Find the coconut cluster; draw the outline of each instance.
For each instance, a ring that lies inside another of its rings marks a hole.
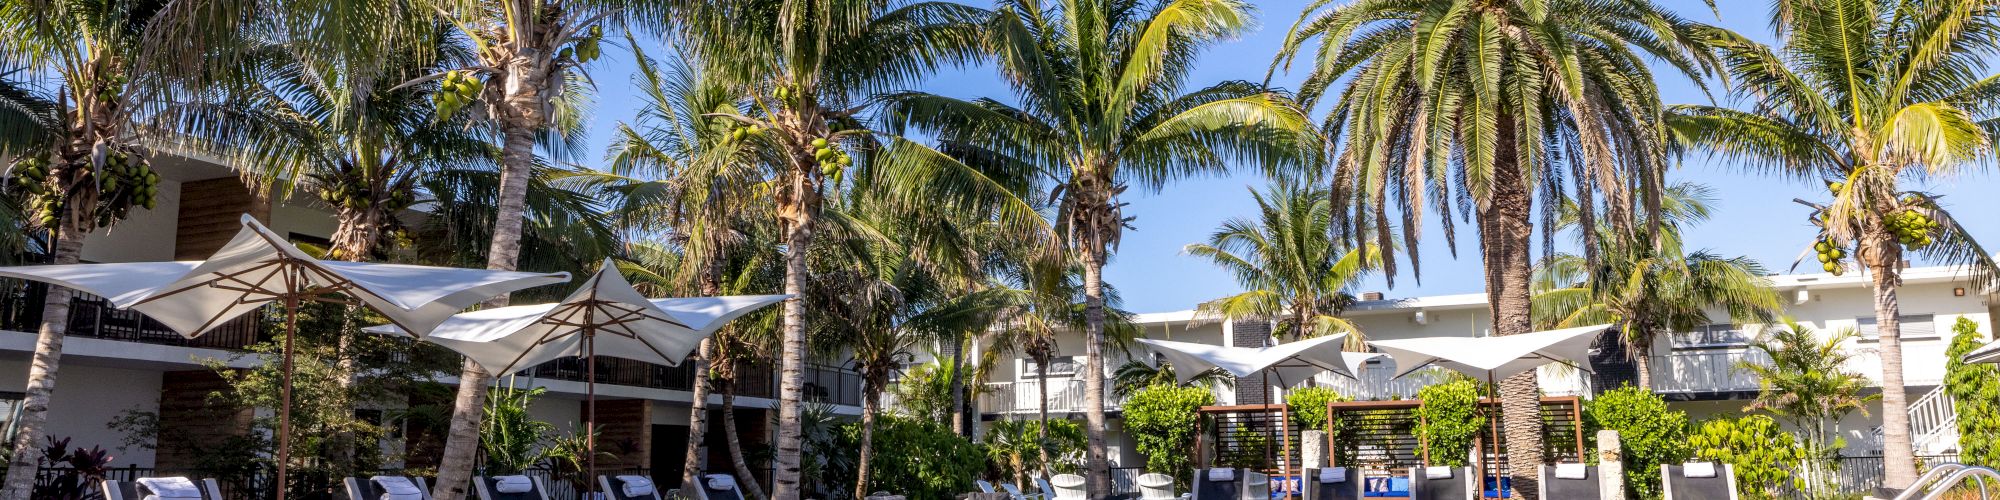
[[[100,226],[109,225],[112,219],[122,217],[130,207],[155,208],[157,201],[157,186],[160,178],[152,168],[145,150],[134,147],[112,147],[101,144],[89,159],[98,166],[87,179],[94,180],[99,204],[96,223]],[[45,155],[26,155],[15,160],[9,170],[7,188],[22,200],[28,222],[39,227],[54,228],[63,212],[65,198],[69,193],[55,169],[57,160]]]
[[[1841,247],[1830,240],[1823,240],[1814,243],[1818,261],[1822,263],[1823,271],[1837,275],[1842,274],[1841,260],[1845,257],[1845,252]]]
[[[402,210],[413,204],[415,198],[406,190],[391,190],[379,196],[365,184],[356,179],[344,176],[339,178],[321,178],[319,183],[320,187],[316,193],[321,200],[334,207],[355,210],[363,210],[371,208],[380,203],[382,209],[392,212]]]
[[[485,83],[475,77],[471,71],[462,70],[446,71],[441,81],[441,90],[432,96],[439,116],[451,116],[467,105],[476,101],[483,90]]]
[[[601,53],[600,45],[603,34],[601,25],[592,25],[586,36],[578,37],[572,47],[566,48],[560,53],[559,57],[573,59],[581,63],[588,63],[600,57]]]
[[[823,174],[829,177],[837,175],[843,168],[852,164],[852,159],[839,145],[824,138],[816,138],[811,141],[814,157],[818,161]]]
[[[1899,243],[1911,249],[1916,249],[1925,247],[1932,243],[1931,233],[1939,228],[1939,223],[1918,210],[1906,209],[1888,214],[1884,219],[1884,225],[1890,232],[1896,236]]]

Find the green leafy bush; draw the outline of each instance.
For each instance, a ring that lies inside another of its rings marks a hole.
[[[1189,470],[1192,464],[1194,442],[1200,426],[1199,408],[1214,404],[1215,397],[1205,388],[1183,387],[1156,385],[1139,390],[1123,406],[1126,433],[1133,437],[1136,451],[1147,458],[1147,470],[1182,477],[1179,471]]]
[[[955,435],[949,427],[931,422],[888,414],[877,417],[874,429],[870,484],[866,491],[884,491],[913,498],[950,498],[973,489],[973,482],[988,469],[988,453],[984,446]],[[853,491],[852,484],[859,471],[854,470],[859,448],[860,426],[858,421],[842,425],[834,439],[836,453],[846,454],[847,460],[826,460],[826,473],[838,483],[831,491],[837,496]]]
[[[1958,420],[1960,459],[1964,464],[1991,467],[2000,466],[2000,368],[1992,364],[1969,364],[1961,361],[1963,355],[1984,345],[1985,341],[1974,321],[1962,317],[1953,325],[1954,337],[1948,349],[1948,362],[1945,379],[1945,390],[1954,399]]]
[[[1418,398],[1423,404],[1415,411],[1420,418],[1416,435],[1427,447],[1431,465],[1459,467],[1469,464],[1473,442],[1486,423],[1486,418],[1477,406],[1481,391],[1476,383],[1467,379],[1428,386],[1419,391]]]
[[[1333,428],[1328,421],[1328,403],[1351,401],[1331,388],[1317,387],[1310,387],[1290,391],[1286,396],[1294,431],[1313,430],[1329,431]]]
[[[1780,428],[1777,422],[1768,416],[1750,415],[1738,418],[1720,417],[1702,422],[1690,438],[1692,455],[1695,459],[1720,461],[1734,466],[1739,494],[1748,499],[1769,499],[1784,498],[1787,490],[1805,488],[1804,479],[1792,476],[1790,468],[1804,460],[1806,453],[1791,434]]]
[[[1585,406],[1585,422],[1590,432],[1606,429],[1619,431],[1624,463],[1626,490],[1635,498],[1661,498],[1659,464],[1683,462],[1690,454],[1688,418],[1684,412],[1670,410],[1663,399],[1643,389],[1628,386],[1601,393]]]
[[[1053,419],[1048,422],[1049,431],[1045,442],[1042,438],[1040,421],[1031,420],[1014,421],[1004,420],[993,422],[984,433],[983,441],[990,458],[1004,476],[1019,481],[1046,468],[1058,473],[1074,473],[1083,465],[1086,437],[1081,426],[1073,420]],[[1042,458],[1045,450],[1049,463],[1043,463]]]

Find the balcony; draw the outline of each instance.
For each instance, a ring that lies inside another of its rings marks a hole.
[[[106,299],[85,293],[77,293],[72,296],[65,336],[183,347],[232,350],[244,350],[261,339],[260,314],[256,312],[222,323],[203,335],[190,339],[135,311],[115,309]],[[39,331],[46,294],[46,285],[15,280],[0,280],[0,295],[0,329],[31,333]]]
[[[1652,355],[1651,365],[1653,392],[1663,394],[1687,394],[1756,391],[1759,387],[1757,378],[1749,372],[1738,368],[1738,362],[1769,363],[1769,357],[1756,349],[1740,348],[1722,349],[1677,350],[1665,355]]]
[[[1027,381],[987,383],[979,396],[980,411],[987,414],[1037,414],[1040,410],[1042,380],[1025,380]],[[1053,413],[1080,413],[1085,411],[1084,381],[1079,379],[1053,379],[1048,390],[1048,412]],[[1124,399],[1113,394],[1107,380],[1105,391],[1105,410],[1111,411],[1121,407]]]

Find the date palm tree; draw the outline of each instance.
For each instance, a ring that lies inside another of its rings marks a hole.
[[[1309,43],[1318,42],[1299,96],[1309,108],[1331,92],[1339,99],[1321,123],[1337,147],[1330,178],[1343,238],[1370,238],[1386,249],[1395,239],[1391,212],[1395,212],[1414,276],[1421,277],[1416,246],[1426,209],[1437,211],[1447,242],[1455,247],[1451,209],[1476,220],[1494,336],[1530,332],[1530,266],[1536,198],[1547,222],[1562,198],[1575,196],[1587,227],[1596,227],[1599,213],[1619,232],[1635,230],[1636,211],[1657,209],[1667,151],[1656,82],[1644,59],[1656,60],[1697,82],[1713,63],[1700,40],[1709,27],[1679,18],[1649,0],[1610,3],[1579,0],[1360,1],[1329,8],[1324,0],[1311,4],[1291,30],[1272,67],[1285,70]],[[1542,449],[1536,380],[1532,371],[1501,382],[1506,444],[1517,451]],[[1514,494],[1533,496],[1538,453],[1511,453]],[[1384,271],[1392,280],[1397,269],[1385,258]]]
[[[1720,308],[1737,322],[1769,323],[1782,313],[1782,306],[1761,264],[1745,257],[1724,257],[1703,249],[1686,254],[1680,234],[1682,227],[1708,219],[1710,201],[1706,186],[1683,183],[1669,187],[1661,208],[1667,219],[1657,241],[1648,243],[1598,227],[1596,262],[1577,254],[1560,253],[1548,256],[1535,268],[1533,310],[1536,329],[1565,328],[1615,323],[1636,366],[1639,388],[1652,388],[1651,354],[1654,343],[1661,335],[1689,331],[1712,323],[1707,311]],[[1587,229],[1571,226],[1579,232]]]
[[[1037,1],[1002,0],[990,31],[1001,74],[1014,85],[1019,107],[991,99],[965,100],[916,92],[889,95],[886,116],[893,130],[910,127],[937,135],[947,151],[1025,172],[1036,191],[1057,193],[1055,223],[1063,235],[1067,257],[1082,267],[1085,304],[1085,414],[1089,496],[1109,495],[1109,467],[1105,445],[1105,300],[1102,270],[1129,221],[1118,198],[1132,185],[1154,190],[1178,179],[1220,173],[1234,160],[1278,171],[1300,164],[1315,151],[1318,142],[1304,114],[1287,96],[1248,82],[1231,82],[1190,90],[1185,84],[1194,59],[1206,46],[1245,33],[1254,22],[1251,5],[1235,0],[1175,0],[1156,2],[1125,0],[1063,0],[1045,5]]]
[[[1366,242],[1358,248],[1345,248],[1333,229],[1333,205],[1326,189],[1280,182],[1263,191],[1250,193],[1259,207],[1257,218],[1234,218],[1222,223],[1205,244],[1188,244],[1182,252],[1206,259],[1231,273],[1246,291],[1199,304],[1196,310],[1198,316],[1218,317],[1231,321],[1250,318],[1278,318],[1277,331],[1289,332],[1295,340],[1349,332],[1346,348],[1364,349],[1365,336],[1354,324],[1336,315],[1354,299],[1348,292],[1370,270],[1380,266],[1383,252]]]
[[[1867,272],[1872,285],[1882,367],[1885,487],[1904,488],[1917,475],[1904,381],[1897,293],[1902,266],[1913,258],[1966,267],[1979,286],[1993,286],[1996,267],[1989,254],[1960,226],[1935,195],[1910,188],[1907,184],[1949,179],[1968,168],[1989,168],[1993,131],[2000,130],[2000,75],[1987,75],[1985,56],[2000,40],[2000,23],[1994,23],[1994,6],[1983,2],[1957,1],[1787,0],[1773,2],[1780,44],[1772,48],[1738,36],[1718,32],[1714,41],[1739,92],[1751,99],[1747,110],[1710,106],[1673,107],[1672,133],[1687,144],[1738,161],[1751,170],[1796,180],[1826,182],[1831,200],[1810,205],[1820,233],[1813,244],[1830,272],[1844,272],[1848,255]]]

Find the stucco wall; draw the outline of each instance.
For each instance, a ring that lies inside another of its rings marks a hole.
[[[58,389],[51,402],[46,435],[59,438],[68,437],[72,448],[97,445],[112,450],[114,466],[152,467],[155,455],[152,450],[135,447],[120,450],[123,435],[108,428],[107,424],[127,409],[149,412],[157,411],[161,386],[161,372],[146,370],[133,370],[78,364],[68,364],[61,367]],[[0,360],[0,388],[16,391],[25,386],[28,367],[26,361]]]

